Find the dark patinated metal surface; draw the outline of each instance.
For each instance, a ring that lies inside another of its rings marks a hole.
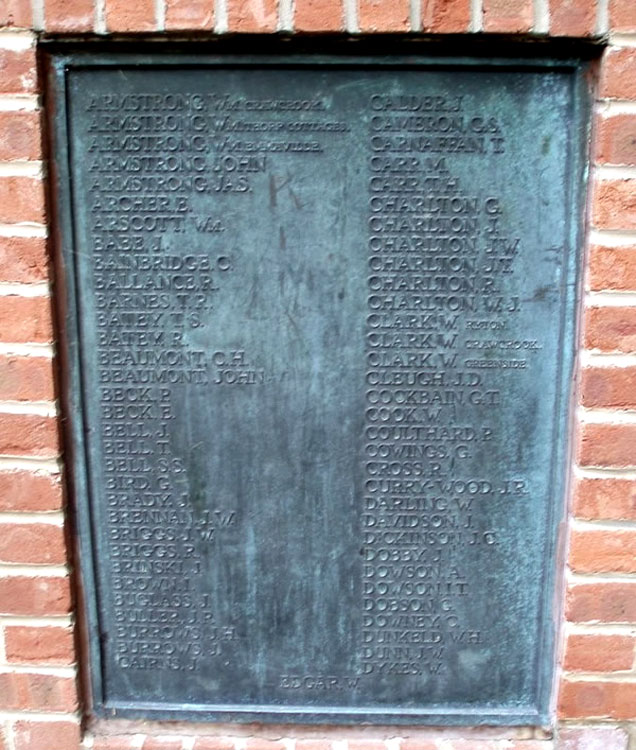
[[[555,546],[562,507],[586,120],[580,67],[570,62],[282,57],[278,58],[121,56],[115,54],[56,58],[56,170],[68,305],[65,322],[79,535],[96,713],[157,717],[318,722],[538,724],[546,721],[554,644]]]

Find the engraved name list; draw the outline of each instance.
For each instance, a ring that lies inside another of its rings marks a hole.
[[[406,63],[282,60],[129,66],[120,58],[107,64],[66,66],[67,105],[57,136],[64,139],[72,245],[64,263],[72,278],[69,315],[77,329],[74,435],[81,434],[86,458],[77,464],[83,555],[94,557],[82,574],[92,598],[87,619],[92,647],[95,710],[112,714],[250,720],[537,723],[546,717],[553,636],[550,623],[556,531],[562,502],[569,373],[571,368],[581,167],[569,123],[579,117],[576,68]]]

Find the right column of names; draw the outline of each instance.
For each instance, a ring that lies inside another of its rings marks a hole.
[[[362,673],[379,676],[437,674],[448,662],[449,647],[486,644],[490,635],[471,616],[471,597],[479,596],[471,563],[495,553],[500,542],[498,528],[489,522],[488,501],[508,495],[513,502],[528,494],[527,479],[507,474],[505,466],[494,476],[481,460],[499,441],[497,413],[506,395],[501,388],[501,371],[527,369],[541,345],[535,340],[519,340],[506,333],[524,304],[509,282],[518,270],[522,241],[501,221],[505,198],[465,174],[484,159],[497,160],[507,147],[501,121],[469,108],[462,97],[373,95],[369,101],[368,194],[368,302],[366,332],[366,402],[363,453],[365,483],[362,504],[363,570]]]

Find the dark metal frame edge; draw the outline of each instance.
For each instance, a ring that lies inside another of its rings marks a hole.
[[[589,105],[584,82],[587,55],[562,59],[523,58],[436,57],[423,54],[384,55],[379,65],[377,57],[330,55],[266,55],[262,56],[166,54],[164,45],[150,44],[154,52],[122,51],[102,58],[100,44],[69,53],[66,45],[45,45],[50,116],[52,216],[56,248],[56,280],[63,289],[59,311],[60,345],[65,378],[62,389],[64,417],[70,428],[65,429],[65,447],[70,460],[65,468],[71,482],[77,554],[83,561],[77,573],[84,613],[79,617],[90,662],[88,666],[89,710],[94,716],[219,721],[325,724],[370,723],[376,725],[549,725],[552,716],[549,708],[556,636],[554,619],[541,625],[544,640],[550,630],[550,646],[541,643],[543,653],[537,666],[537,705],[529,707],[440,709],[424,708],[415,710],[366,708],[356,709],[327,708],[316,711],[308,707],[244,706],[190,706],[185,709],[167,705],[140,702],[134,706],[106,699],[102,677],[96,565],[91,516],[84,397],[79,330],[80,308],[76,278],[70,143],[68,136],[66,77],[71,70],[111,67],[267,67],[363,67],[407,69],[433,68],[558,70],[572,74],[574,119],[589,131]],[[565,264],[564,285],[567,299],[563,302],[560,334],[570,344],[561,361],[561,411],[556,417],[558,454],[552,465],[553,478],[560,467],[562,471],[554,485],[562,506],[551,510],[563,516],[566,459],[571,449],[565,433],[570,406],[562,384],[571,378],[574,361],[574,318],[565,314],[575,307],[578,296],[577,259],[582,233],[582,220],[570,222],[570,253]],[[587,175],[584,145],[577,149],[578,139],[572,139],[569,157],[572,164],[570,191],[578,195],[577,208],[582,209]],[[542,614],[555,614],[553,602],[557,571],[543,569],[547,579]],[[553,560],[557,542],[557,526],[553,519],[548,544]]]

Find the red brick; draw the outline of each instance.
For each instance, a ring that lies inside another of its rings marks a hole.
[[[616,32],[627,32],[636,31],[636,5],[633,0],[609,0],[609,5],[610,27]]]
[[[597,9],[596,0],[550,0],[549,4],[550,16],[550,35],[555,36],[589,36],[594,34],[596,29]]]
[[[572,671],[595,672],[609,672],[631,670],[634,660],[634,640],[631,636],[592,634],[571,634],[567,639],[565,655],[563,666],[565,670]]]
[[[589,423],[582,425],[578,459],[581,466],[596,467],[614,467],[618,468],[631,467],[636,467],[636,424],[599,424]]]
[[[344,9],[343,0],[296,0],[295,9],[294,28],[299,31],[344,31]]]
[[[15,295],[0,295],[0,320],[2,320],[1,341],[16,343],[44,343],[52,341],[52,326],[51,301],[47,296],[35,297],[26,297]]]
[[[632,682],[628,683],[602,682],[576,682],[564,681],[561,686],[558,713],[561,718],[608,718],[618,720],[636,719],[636,683]]]
[[[593,246],[590,251],[589,272],[589,281],[591,290],[611,290],[632,291],[636,290],[636,246],[624,247],[613,247]]]
[[[461,33],[469,30],[471,19],[471,9],[470,0],[422,0],[421,11],[422,28],[424,32],[443,33]]]
[[[386,750],[387,746],[384,741],[377,740],[355,739],[348,740],[348,750]]]
[[[63,712],[70,712],[77,709],[77,694],[74,679],[45,674],[28,674],[0,673],[0,710],[25,710]]]
[[[142,750],[182,750],[183,746],[183,740],[179,737],[146,737],[142,746]]]
[[[70,611],[71,603],[69,580],[64,577],[37,577],[11,576],[4,578],[0,578],[0,613],[18,616],[46,616],[65,615]]]
[[[0,400],[33,401],[52,400],[54,396],[54,386],[52,360],[46,357],[31,357],[0,355]]]
[[[630,480],[618,479],[598,479],[584,478],[577,481],[575,488],[573,506],[574,515],[578,518],[604,520],[636,520],[636,483]]]
[[[388,32],[405,31],[409,29],[409,0],[358,0],[358,21],[361,32]]]
[[[533,11],[532,0],[483,0],[483,29],[488,32],[511,33],[518,33],[530,30],[533,24]]]
[[[625,731],[616,727],[587,727],[583,728],[560,729],[557,750],[627,750],[629,739]]]
[[[59,526],[45,523],[21,523],[9,522],[0,524],[0,562],[31,564],[64,564],[67,560],[63,529]]]
[[[636,229],[636,180],[632,179],[623,180],[598,180],[594,189],[593,212],[593,225],[599,229],[620,230],[631,230]]]
[[[600,96],[607,98],[629,99],[636,98],[636,76],[633,72],[636,68],[636,48],[610,48],[605,54],[602,66],[600,84]]]
[[[603,180],[597,181],[594,191],[593,210],[593,225],[600,229],[625,230],[636,229],[636,179],[626,179],[624,180]]]
[[[614,407],[625,408],[636,407],[636,367],[591,367],[583,370],[581,389],[581,403],[587,407],[610,408]]]
[[[58,427],[56,418],[33,415],[5,413],[0,413],[0,454],[19,456],[50,458],[56,457],[59,453]]]
[[[95,738],[92,750],[133,750],[133,748],[139,748],[135,738],[130,736],[113,735],[115,736],[104,736]]]
[[[49,32],[84,32],[93,30],[95,18],[95,8],[92,0],[44,0],[44,7],[45,29]]]
[[[214,4],[213,0],[166,0],[165,13],[165,26],[167,30],[211,30],[214,26]]]
[[[60,480],[58,476],[45,474],[39,474],[20,470],[22,471],[0,472],[0,511],[48,511],[59,510],[62,506],[62,489]]]
[[[80,739],[80,729],[78,724],[67,721],[38,722],[34,721],[17,721],[14,726],[15,750],[78,750]]]
[[[268,32],[277,30],[278,20],[278,0],[228,0],[228,25],[230,31],[243,32]]]
[[[35,93],[37,89],[37,81],[35,47],[17,51],[6,49],[0,49],[0,69],[2,73],[0,77],[0,93]]]
[[[624,573],[636,572],[636,531],[628,529],[612,529],[611,531],[598,529],[590,530],[577,529],[573,531],[571,535],[569,564],[573,571],[583,573],[603,573],[607,572]]]
[[[49,626],[43,627],[5,625],[5,641],[7,662],[17,664],[35,664],[70,665],[74,663],[75,657],[73,635],[72,629],[68,627]]]
[[[32,159],[41,159],[41,142],[39,113],[30,111],[20,111],[16,112],[0,112],[0,160]]]
[[[501,743],[494,740],[475,740],[458,739],[450,741],[443,750],[501,750]],[[507,747],[506,750],[510,750]]]
[[[405,739],[400,741],[400,750],[438,750],[439,746],[435,741],[429,740]]]
[[[0,237],[0,281],[9,282],[31,283],[46,280],[48,276],[48,264],[45,239],[34,237]]]
[[[31,222],[42,223],[45,219],[45,210],[43,184],[42,179],[31,177],[14,176],[0,178],[0,222],[8,223]]]
[[[32,24],[32,5],[31,0],[4,0],[0,5],[0,27],[30,28]]]
[[[235,743],[232,737],[200,737],[195,740],[194,750],[234,750]]]
[[[248,738],[245,742],[245,750],[284,750],[285,746],[285,743],[279,740],[273,740],[261,738]]]
[[[605,352],[617,351],[627,353],[636,351],[636,308],[626,307],[594,307],[587,310],[585,330],[585,344],[587,348],[598,349]]]
[[[333,750],[333,741],[326,739],[300,739],[296,741],[296,750]]]
[[[595,153],[595,159],[598,164],[636,165],[636,114],[620,114],[610,117],[603,117],[598,119]]]
[[[156,24],[154,0],[136,0],[132,2],[128,0],[105,0],[105,18],[108,31],[132,32],[156,31]]]
[[[23,698],[21,694],[21,687],[20,683],[16,681],[14,673],[0,673],[0,710],[18,707],[22,708]]]
[[[636,584],[609,581],[601,583],[580,584],[572,586],[567,593],[566,602],[566,618],[573,622],[631,623],[636,622]]]

